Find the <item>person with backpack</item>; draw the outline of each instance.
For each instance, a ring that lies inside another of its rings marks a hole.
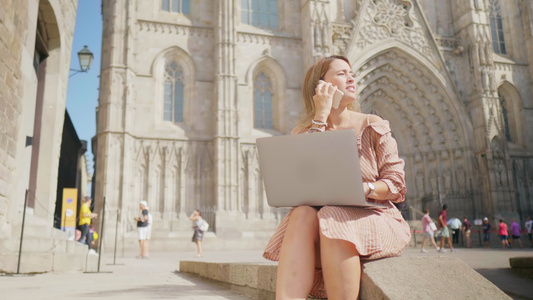
[[[139,241],[141,253],[137,258],[148,258],[147,254],[147,250],[146,246],[147,244],[148,222],[148,209],[147,201],[144,200],[139,203],[140,211],[140,216],[133,219],[137,222],[138,233],[139,231]]]
[[[201,213],[197,208],[190,217],[190,220],[193,221],[193,225],[194,233],[192,238],[192,242],[196,243],[197,247],[197,257],[202,257],[203,255],[202,248],[202,244],[201,243],[203,238],[204,232],[208,230],[209,224],[202,218]]]

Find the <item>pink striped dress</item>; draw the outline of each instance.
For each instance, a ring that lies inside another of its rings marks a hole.
[[[397,144],[392,136],[388,121],[383,120],[369,124],[367,119],[367,124],[356,137],[360,160],[363,182],[373,182],[380,180],[386,183],[391,191],[385,200],[381,201],[369,199],[371,201],[388,204],[388,208],[381,210],[375,210],[352,207],[325,206],[318,211],[319,225],[322,234],[331,239],[341,239],[353,243],[363,260],[368,260],[389,257],[400,256],[410,240],[410,228],[392,202],[404,202],[406,190],[404,178],[404,161],[398,157]],[[271,238],[263,255],[268,260],[279,261],[281,247],[289,220],[292,213],[292,209],[284,218]],[[314,297],[327,298],[321,270],[316,269],[313,286],[310,294]],[[303,133],[308,129],[299,131]]]

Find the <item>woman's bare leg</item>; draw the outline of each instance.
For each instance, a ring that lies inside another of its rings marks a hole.
[[[421,244],[421,249],[424,249],[425,243],[427,239],[427,238],[425,235],[424,237]]]
[[[145,240],[144,243],[144,257],[148,258],[149,256],[149,240]]]
[[[307,299],[313,283],[315,268],[315,245],[318,240],[318,235],[319,227],[317,215],[317,210],[308,206],[303,206],[295,208],[290,217],[284,239],[281,246],[280,255],[278,266],[276,288],[276,300],[297,299]]]
[[[435,249],[439,249],[438,246],[437,246],[435,241],[433,237],[431,237],[430,240],[432,244],[435,248]]]
[[[196,242],[197,246],[197,255],[198,257],[202,257],[203,255],[202,249],[201,240],[197,240]]]
[[[141,258],[144,257],[144,240],[139,240],[140,248],[140,256]]]
[[[328,299],[333,300],[341,299],[345,300],[350,299],[358,299],[360,287],[361,267],[359,254],[355,247],[352,243],[343,240],[335,239],[329,239],[320,233],[320,244],[322,268],[326,290],[328,295]]]

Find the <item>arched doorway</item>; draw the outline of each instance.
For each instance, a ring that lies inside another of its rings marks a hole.
[[[415,51],[404,46],[394,45],[378,52],[369,54],[364,58],[352,60],[359,92],[362,112],[375,113],[390,122],[393,136],[397,139],[399,153],[406,163],[406,181],[408,188],[406,199],[407,204],[419,210],[426,208],[438,209],[445,201],[455,212],[469,214],[476,210],[473,197],[473,187],[475,183],[471,181],[473,170],[471,147],[469,138],[472,134],[471,125],[464,107],[445,78],[442,71],[435,68],[431,62],[422,60],[411,53]]]

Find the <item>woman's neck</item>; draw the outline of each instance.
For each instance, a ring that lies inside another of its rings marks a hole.
[[[346,108],[342,110],[338,109],[339,110],[332,110],[328,118],[328,127],[334,129],[343,128],[347,126],[350,121],[350,114],[349,110]]]

